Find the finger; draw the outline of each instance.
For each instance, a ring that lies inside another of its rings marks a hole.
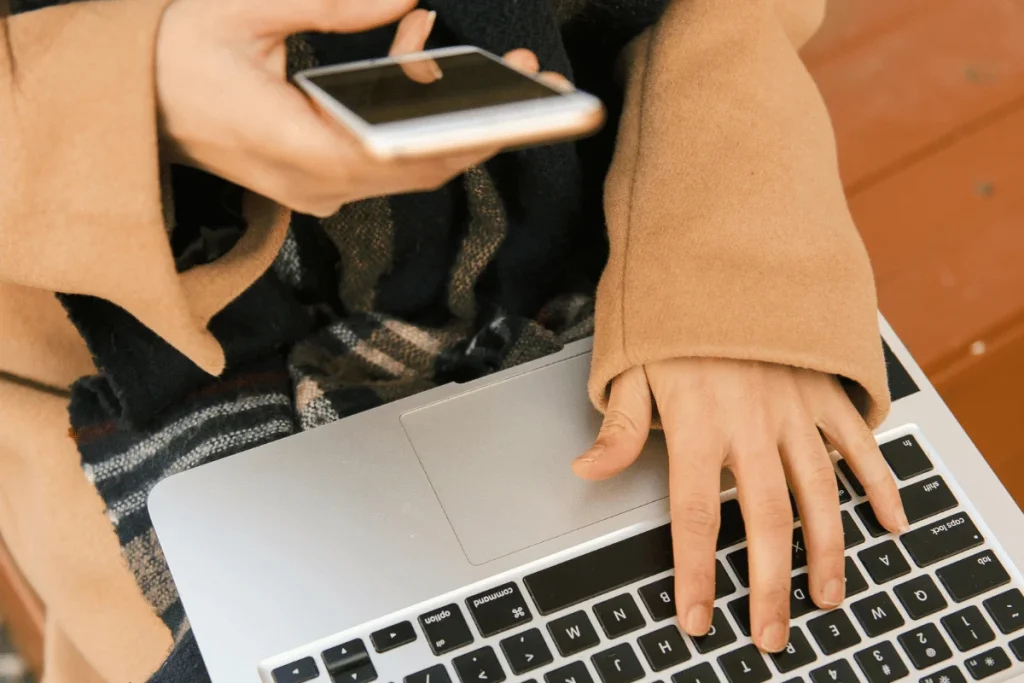
[[[539,74],[539,78],[550,86],[562,92],[566,92],[574,90],[574,87],[568,79],[562,75],[556,72],[544,72]]]
[[[877,518],[884,528],[893,533],[904,533],[909,526],[896,483],[880,451],[874,436],[841,387],[835,382],[835,392],[818,404],[823,407],[818,419],[818,425],[824,435],[844,457],[862,484]]]
[[[806,418],[797,424],[791,426],[784,432],[780,449],[785,470],[801,514],[804,541],[807,551],[811,597],[819,607],[830,609],[839,605],[845,597],[845,547],[835,473],[826,449],[815,426]]]
[[[773,443],[749,446],[736,446],[729,465],[736,476],[738,495],[747,531],[751,601],[751,633],[755,642],[763,651],[778,652],[788,643],[789,595],[792,559],[791,552],[793,529],[793,518],[784,471],[777,449]]]
[[[389,53],[393,57],[422,51],[433,28],[436,18],[436,11],[415,10],[402,19],[399,25]],[[432,59],[416,59],[411,61],[403,61],[399,63],[403,71],[409,79],[419,83],[428,84],[441,78],[443,74],[436,61]]]
[[[226,11],[243,20],[264,36],[284,37],[291,34],[307,31],[315,31],[329,33],[347,33],[360,32],[391,23],[408,13],[415,7],[417,0],[376,0],[372,3],[361,0],[291,0],[287,2],[262,2],[254,3],[243,0],[222,3]]]
[[[574,461],[573,469],[579,477],[589,480],[599,480],[609,478],[623,471],[638,458],[646,442],[651,427],[652,411],[650,389],[642,366],[637,366],[628,370],[613,381],[607,410],[599,433],[594,444],[589,450]]]
[[[508,64],[520,70],[530,73],[537,73],[539,70],[539,60],[533,52],[527,49],[516,49],[505,54],[503,60]]]

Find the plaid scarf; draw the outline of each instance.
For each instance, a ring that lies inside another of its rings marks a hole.
[[[506,153],[431,193],[372,199],[348,205],[326,220],[295,214],[286,240],[272,268],[211,321],[209,328],[225,349],[227,370],[212,378],[121,309],[103,300],[79,295],[57,295],[92,351],[99,373],[74,384],[70,408],[72,431],[81,453],[84,472],[103,498],[127,563],[147,599],[175,636],[175,647],[153,681],[209,680],[145,507],[149,491],[162,478],[448,382],[473,379],[559,350],[565,344],[593,333],[593,293],[607,254],[600,190],[611,157],[621,97],[611,78],[613,63],[625,43],[657,18],[666,0],[473,0],[437,0],[425,4],[438,11],[438,23],[428,47],[471,43],[500,54],[522,45],[535,50],[544,68],[559,71],[604,99],[611,115],[605,132],[587,141]],[[192,169],[173,168],[171,178],[175,203],[170,241],[180,272],[213,260],[229,250],[244,231],[240,188]],[[394,28],[352,36],[307,35],[289,40],[289,69],[385,54]]]

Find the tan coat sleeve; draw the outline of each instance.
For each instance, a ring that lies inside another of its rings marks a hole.
[[[835,374],[852,381],[851,396],[872,427],[880,423],[890,408],[879,330],[873,278],[867,255],[848,210],[838,172],[833,133],[824,103],[797,53],[797,47],[812,34],[821,16],[822,3],[803,0],[674,0],[658,24],[634,43],[627,56],[626,108],[604,197],[612,253],[598,290],[595,350],[589,393],[597,406],[604,407],[610,381],[631,366],[678,357],[721,357],[781,363]]]
[[[230,253],[216,262],[179,275],[175,269],[167,235],[161,191],[154,80],[157,31],[166,0],[92,0],[0,18],[0,282],[47,291],[94,295],[118,304],[210,373],[218,374],[224,366],[223,350],[206,328],[209,319],[265,272],[284,238],[287,214],[267,200],[250,196],[246,211],[250,229]]]

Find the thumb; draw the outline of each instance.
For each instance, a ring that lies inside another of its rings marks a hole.
[[[573,470],[579,477],[589,480],[602,480],[617,475],[628,467],[639,457],[650,432],[652,417],[652,398],[643,366],[635,366],[613,380],[608,407],[600,431],[594,444],[588,451],[574,461]]]
[[[364,31],[397,21],[416,6],[417,0],[329,0],[258,0],[254,2],[249,0],[238,11],[239,16],[246,18],[254,25],[258,33],[265,37],[285,37],[294,33],[309,31],[329,33],[351,33]]]

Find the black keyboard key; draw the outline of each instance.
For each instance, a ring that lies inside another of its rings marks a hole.
[[[783,683],[804,683],[804,679],[801,677],[794,677],[796,678],[789,679]]]
[[[451,683],[451,679],[444,664],[438,664],[407,676],[403,679],[405,683]]]
[[[930,576],[923,575],[896,586],[894,591],[908,613],[915,620],[924,618],[941,610],[946,607],[948,603]]]
[[[676,608],[674,600],[674,576],[669,576],[639,588],[639,594],[654,622],[661,621],[676,616]]]
[[[368,683],[376,680],[378,676],[375,668],[372,662],[368,662],[356,667],[347,669],[331,671],[333,683]]]
[[[951,509],[957,506],[958,501],[941,476],[936,476],[905,486],[899,490],[908,520],[911,525],[930,517]]]
[[[838,491],[840,505],[850,502],[852,500],[852,496],[849,490],[839,477],[837,475],[836,480]]]
[[[802,527],[794,529],[791,547],[791,565],[793,571],[807,566],[807,552]]]
[[[795,619],[805,615],[818,609],[814,603],[810,595],[809,584],[809,576],[805,573],[792,577],[790,587],[790,616]]]
[[[999,595],[985,600],[983,604],[1001,632],[1005,634],[1013,633],[1024,627],[1024,597],[1018,589],[1014,588]]]
[[[749,565],[747,547],[727,555],[727,559],[742,586],[749,587]]]
[[[771,672],[764,660],[762,655],[756,646],[751,644],[720,656],[718,661],[729,683],[763,683],[771,678]]]
[[[672,683],[720,683],[720,680],[709,663],[705,662],[675,674],[671,678]]]
[[[859,480],[853,472],[852,469],[846,461],[841,459],[837,464],[850,486],[857,495],[862,497],[866,495],[865,490]]]
[[[361,640],[355,639],[323,651],[322,656],[327,671],[332,674],[357,668],[370,662],[369,656],[365,646]]]
[[[1010,642],[1009,645],[1011,650],[1019,661],[1024,661],[1024,635]]]
[[[850,608],[869,637],[874,637],[901,627],[906,622],[887,593],[879,593],[853,603]]]
[[[372,633],[370,638],[376,652],[382,653],[415,641],[417,636],[414,628],[410,621],[403,621]]]
[[[673,624],[641,636],[638,640],[639,645],[652,670],[657,672],[674,667],[690,659],[691,655],[678,627]]]
[[[594,683],[585,664],[581,661],[577,661],[544,674],[545,683]]]
[[[848,511],[842,511],[841,516],[844,538],[845,549],[849,549],[864,542],[865,538],[851,515]]]
[[[791,627],[789,640],[785,648],[781,651],[770,655],[780,673],[787,673],[811,663],[816,660],[817,656],[803,632],[798,627]]]
[[[882,526],[869,502],[864,502],[855,506],[855,510],[870,535],[875,538],[887,535],[889,532]]]
[[[715,600],[732,594],[737,590],[735,584],[733,583],[721,561],[716,561],[715,594]]]
[[[984,540],[981,534],[965,512],[959,512],[947,518],[904,534],[900,539],[905,548],[915,563],[920,567],[925,567],[982,544]]]
[[[541,614],[546,615],[666,571],[674,567],[670,527],[666,524],[525,576],[524,582]]]
[[[491,647],[483,647],[479,649],[454,658],[453,665],[460,680],[464,683],[499,683],[505,680],[506,676],[495,652]]]
[[[831,655],[861,643],[861,638],[843,609],[838,609],[824,614],[809,621],[807,627],[824,654]]]
[[[936,626],[930,622],[915,629],[900,635],[899,642],[915,667],[919,670],[926,669],[937,663],[950,659],[953,655],[951,650]]]
[[[965,652],[995,639],[995,634],[986,622],[978,607],[972,606],[942,618],[941,623],[959,650]]]
[[[504,639],[500,642],[500,646],[514,674],[519,675],[551,663],[553,658],[540,630],[534,628]]]
[[[419,616],[419,621],[434,655],[441,655],[467,645],[473,642],[473,637],[468,625],[457,604],[454,603]]]
[[[885,459],[896,476],[903,481],[910,479],[933,469],[933,465],[913,435],[909,435],[881,445],[880,449]]]
[[[1010,582],[1009,575],[991,550],[987,550],[955,562],[937,570],[936,574],[955,602],[963,602]]]
[[[845,572],[846,596],[851,597],[868,590],[868,583],[852,557],[847,556],[845,559]]]
[[[854,658],[870,683],[891,683],[909,675],[909,671],[891,642],[883,641],[856,654]]]
[[[720,526],[716,549],[720,550],[736,544],[746,538],[744,522],[738,500],[732,499],[722,504],[720,510]]]
[[[725,615],[720,608],[715,608],[710,629],[707,635],[693,638],[694,645],[700,654],[705,654],[736,642],[737,637],[728,623]]]
[[[306,657],[296,661],[276,668],[271,673],[275,683],[305,683],[318,677],[320,673],[315,660],[311,657]]]
[[[730,611],[742,634],[749,637],[751,635],[750,612],[750,595],[748,594],[730,602],[728,605]]]
[[[594,612],[608,638],[613,639],[625,634],[639,629],[647,624],[634,600],[630,594],[626,593],[594,605]]]
[[[968,671],[975,680],[982,680],[1005,670],[1011,667],[1011,661],[1004,650],[1002,648],[996,647],[974,656],[966,660],[965,665]]]
[[[908,563],[894,541],[889,540],[859,552],[858,557],[876,584],[882,584],[910,573],[911,569]]]
[[[470,597],[465,601],[478,628],[485,638],[528,622],[533,618],[524,597],[515,583],[511,582],[498,587]]]
[[[831,663],[813,670],[809,674],[813,683],[860,683],[851,666],[847,660],[838,660]]]
[[[966,683],[966,678],[957,666],[950,666],[920,679],[920,683]]]
[[[586,613],[580,610],[548,623],[548,628],[558,650],[561,655],[567,657],[599,644],[598,636]]]
[[[632,683],[644,677],[644,670],[630,644],[625,642],[593,655],[592,662],[603,683]]]

